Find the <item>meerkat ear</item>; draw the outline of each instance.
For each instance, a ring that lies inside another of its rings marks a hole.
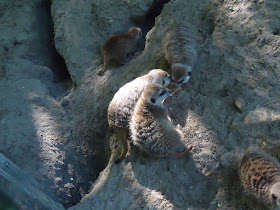
[[[155,99],[152,98],[151,101],[153,103],[155,103]]]

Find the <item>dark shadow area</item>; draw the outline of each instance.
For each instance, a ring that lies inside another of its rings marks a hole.
[[[280,35],[280,29],[274,29],[272,33],[274,34],[272,35]]]
[[[17,209],[15,205],[10,198],[5,195],[6,194],[0,191],[0,209],[3,210],[13,210]]]
[[[131,17],[132,21],[139,27],[142,29],[142,33],[143,33],[142,37],[139,41],[137,48],[138,49],[141,51],[144,50],[145,46],[145,37],[149,31],[153,28],[155,24],[155,20],[157,16],[159,16],[165,4],[169,2],[171,0],[154,0],[150,8],[147,12],[144,17]]]
[[[51,0],[43,0],[39,3],[38,4],[38,8],[36,16],[38,20],[38,25],[34,26],[40,37],[40,42],[35,44],[40,46],[40,51],[39,53],[43,56],[45,61],[48,56],[48,61],[47,66],[53,71],[54,75],[54,82],[62,82],[71,78],[69,73],[65,62],[63,58],[56,49],[54,42],[54,29],[51,14]]]
[[[144,18],[143,27],[145,32],[148,32],[155,24],[155,20],[157,16],[159,16],[165,4],[169,2],[171,0],[154,0],[150,8],[146,14]]]

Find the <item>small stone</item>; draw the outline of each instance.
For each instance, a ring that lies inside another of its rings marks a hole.
[[[241,78],[236,78],[237,83],[238,82],[241,82],[242,81]]]
[[[214,201],[211,201],[210,204],[212,205],[216,204],[216,203],[215,199]]]
[[[64,97],[61,101],[61,106],[65,107],[66,106],[69,104],[69,100],[65,98]]]
[[[244,101],[243,100],[239,98],[240,99],[236,99],[234,103],[236,107],[237,107],[239,111],[242,111],[244,105]]]

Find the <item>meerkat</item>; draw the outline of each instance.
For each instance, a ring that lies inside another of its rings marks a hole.
[[[179,26],[173,30],[167,32],[163,39],[163,49],[165,57],[171,66],[172,76],[172,80],[176,83],[175,87],[178,88],[183,84],[189,81],[193,67],[198,57],[196,49],[196,42],[197,32],[195,26]]]
[[[115,129],[118,137],[122,145],[122,151],[120,156],[115,162],[116,164],[123,160],[127,152],[127,142],[129,134],[129,122],[136,103],[140,97],[143,90],[146,85],[150,83],[153,83],[161,85],[165,87],[171,83],[171,77],[168,73],[161,69],[154,69],[149,71],[149,73],[143,76],[139,77],[132,81],[126,84],[117,91],[109,105],[107,113],[108,120],[108,124]]]
[[[272,157],[262,152],[255,150],[249,149],[244,155],[241,161],[240,166],[240,177],[241,183],[243,187],[246,192],[253,195],[258,198],[263,200],[266,204],[274,206],[280,207],[280,166],[278,162]]]
[[[177,128],[172,124],[168,118],[167,111],[166,107],[163,104],[163,102],[167,96],[171,94],[172,91],[157,84],[149,84],[145,86],[145,87],[136,105],[131,119],[130,126],[132,143],[148,154],[155,157],[167,157],[178,158],[186,156],[192,148],[192,145],[190,145],[186,148],[182,142],[183,135],[182,131]]]
[[[138,40],[140,39],[142,35],[142,31],[140,28],[136,27],[131,27],[128,32],[121,34],[115,34],[113,35],[107,40],[102,48],[102,52],[104,59],[104,66],[103,71],[106,71],[108,64],[109,60],[113,59],[113,58],[117,60],[120,64],[125,64],[125,59],[128,54],[132,54],[135,53]]]

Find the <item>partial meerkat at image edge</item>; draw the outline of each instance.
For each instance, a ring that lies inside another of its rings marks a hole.
[[[128,32],[120,34],[115,34],[108,38],[102,48],[102,52],[104,60],[104,64],[103,71],[106,71],[108,66],[108,62],[112,59],[116,59],[117,60],[119,64],[125,64],[125,59],[128,54],[131,54],[136,52],[136,46],[138,41],[141,37],[142,35],[142,31],[140,28],[136,27],[131,27],[128,31]]]
[[[264,152],[253,149],[248,149],[242,158],[240,165],[239,172],[241,184],[247,193],[253,195],[257,198],[262,200],[266,205],[280,208],[280,166],[277,160],[272,157]]]
[[[190,25],[180,25],[168,31],[165,35],[162,41],[163,49],[165,58],[169,63],[171,65],[172,79],[176,84],[176,88],[180,87],[183,84],[188,82],[190,78],[192,71],[194,65],[197,60],[198,56],[196,47],[197,43],[197,30],[195,26],[188,24]]]
[[[134,110],[135,105],[140,97],[142,92],[144,88],[147,84],[153,83],[161,85],[165,87],[171,83],[171,76],[165,71],[161,69],[154,69],[149,71],[149,73],[137,78],[132,81],[127,83],[118,90],[115,94],[108,107],[107,115],[108,121],[109,126],[113,127],[117,134],[118,138],[122,145],[122,150],[121,154],[115,163],[119,163],[122,159],[123,160],[127,152],[127,142],[129,135],[129,124],[133,110]]]
[[[183,137],[183,133],[170,122],[168,118],[167,108],[162,104],[166,97],[170,95],[172,91],[157,84],[148,84],[144,89],[135,107],[130,124],[131,135],[132,143],[145,152],[151,156],[158,157],[163,157],[178,158],[185,157],[189,152],[192,148],[192,145],[185,147],[181,140]]]

